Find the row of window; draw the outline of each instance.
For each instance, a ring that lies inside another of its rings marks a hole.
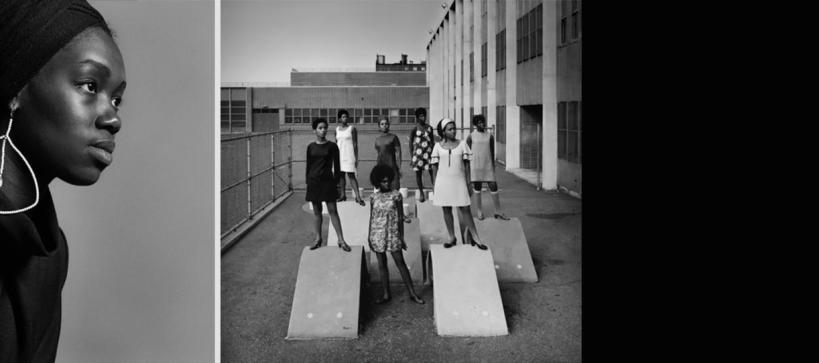
[[[566,44],[568,40],[566,36],[570,35],[570,39],[574,40],[579,38],[581,34],[581,30],[580,21],[581,23],[579,0],[571,0],[571,7],[567,6],[567,1],[565,1],[560,4],[561,8],[560,37],[559,37],[561,45]],[[570,18],[571,30],[571,34],[567,30]]]
[[[558,102],[558,158],[566,160],[570,162],[581,163],[582,161],[581,147],[582,143],[582,121],[581,123],[582,113],[581,104],[578,100],[568,102]]]
[[[388,117],[391,123],[411,124],[416,122],[414,113],[416,108],[345,108],[348,112],[349,123],[377,123],[383,117]],[[328,120],[328,123],[337,123],[337,108],[287,108],[285,111],[285,124],[298,123],[311,123],[314,118],[324,118]]]
[[[517,19],[517,64],[530,59],[542,55],[542,20],[543,6],[540,4],[521,17]]]

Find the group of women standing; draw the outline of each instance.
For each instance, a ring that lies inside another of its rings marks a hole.
[[[436,128],[441,141],[436,144],[432,126],[426,123],[426,109],[418,108],[415,113],[416,123],[409,136],[410,165],[415,172],[419,193],[419,203],[427,201],[423,186],[423,172],[428,171],[433,184],[433,205],[442,207],[444,220],[449,236],[449,242],[443,244],[446,249],[456,245],[454,226],[453,208],[457,208],[461,222],[460,231],[464,238],[464,243],[486,250],[478,235],[470,208],[474,193],[478,209],[478,219],[483,219],[480,194],[483,184],[488,184],[495,208],[494,218],[509,220],[500,208],[494,169],[494,139],[486,130],[486,121],[484,115],[477,115],[472,119],[475,129],[465,141],[456,139],[456,122],[447,118],[440,120]],[[338,110],[339,125],[336,129],[337,144],[326,139],[328,122],[321,118],[313,120],[312,126],[316,133],[316,141],[308,145],[306,174],[307,188],[306,200],[312,203],[315,218],[314,229],[316,235],[311,250],[321,246],[322,203],[326,203],[334,229],[337,234],[339,247],[346,251],[351,250],[344,239],[335,203],[346,200],[346,179],[349,179],[357,204],[366,205],[360,194],[355,174],[358,164],[358,137],[356,128],[348,123],[349,115],[346,110]],[[399,192],[400,184],[401,147],[399,137],[389,132],[390,124],[386,117],[379,121],[380,134],[373,143],[377,153],[377,164],[371,171],[370,180],[376,190],[370,197],[369,246],[377,255],[382,281],[389,281],[385,253],[391,253],[413,301],[424,304],[415,292],[401,251],[407,249],[403,237],[403,222],[410,222],[403,214],[403,197]],[[390,300],[389,283],[383,283],[384,293],[375,303],[382,303]]]

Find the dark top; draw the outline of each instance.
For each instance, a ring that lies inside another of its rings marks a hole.
[[[55,360],[61,324],[61,292],[67,276],[68,260],[68,249],[64,235],[58,224],[49,188],[43,188],[38,206],[26,212],[12,215],[0,215],[0,362],[51,362]],[[0,205],[10,205],[7,198],[0,190]]]
[[[306,181],[307,187],[306,200],[317,202],[335,202],[338,197],[338,192],[336,186],[340,176],[340,167],[339,150],[336,144],[330,141],[320,144],[314,142],[308,145],[306,159],[307,163],[306,168]]]
[[[396,153],[398,148],[400,148],[400,142],[397,136],[391,133],[384,135],[379,135],[375,141],[375,148],[377,151],[377,164],[382,164],[387,165],[397,170],[396,159]]]

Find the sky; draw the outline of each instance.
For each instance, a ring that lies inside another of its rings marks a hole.
[[[305,70],[326,69],[373,70],[377,54],[385,55],[385,63],[398,63],[402,54],[408,54],[408,60],[419,63],[426,58],[426,46],[431,37],[430,30],[437,28],[444,16],[443,0],[221,0],[221,82],[289,82],[291,68]]]

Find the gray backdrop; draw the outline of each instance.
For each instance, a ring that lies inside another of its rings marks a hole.
[[[68,280],[63,292],[63,326],[57,358],[57,362],[197,362],[214,361],[214,264],[215,254],[214,151],[215,128],[214,37],[214,6],[212,1],[90,1],[106,18],[113,29],[124,57],[128,84],[121,113],[124,125],[118,135],[113,164],[105,171],[97,184],[89,187],[75,187],[58,180],[51,184],[59,220],[68,240],[70,252]]]

